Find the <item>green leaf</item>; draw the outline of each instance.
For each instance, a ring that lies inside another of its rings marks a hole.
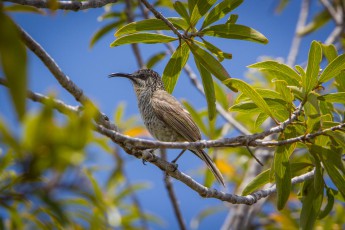
[[[96,42],[97,42],[106,34],[110,31],[114,29],[118,26],[125,22],[121,20],[116,22],[110,23],[106,25],[99,30],[92,36],[89,47],[92,49]]]
[[[314,189],[314,183],[313,179],[308,181],[304,182],[303,191],[303,201],[302,199],[303,204],[300,216],[300,225],[301,229],[305,229],[310,230],[314,227],[316,219],[320,211],[321,206],[323,197],[323,193],[317,193]]]
[[[263,123],[265,121],[266,121],[269,116],[265,113],[259,113],[259,114],[256,119],[255,121],[254,128],[254,129],[258,129]]]
[[[275,120],[274,116],[266,102],[257,91],[248,84],[241,80],[237,79],[229,79],[224,82],[224,84],[228,85],[229,84],[233,87],[239,90],[248,97],[264,112],[268,115],[274,120]]]
[[[320,158],[329,176],[333,182],[335,186],[339,189],[340,193],[345,197],[345,179],[341,172],[336,167],[341,161],[341,155],[339,155],[340,157],[334,157],[335,153],[331,150],[320,146],[314,145],[313,144],[310,151],[318,155]],[[344,167],[343,164],[342,167]]]
[[[230,59],[231,59],[233,54],[225,53],[220,49],[212,44],[213,43],[208,42],[204,39],[202,39],[203,43],[197,42],[198,44],[202,44],[202,46],[203,46],[217,57],[220,62],[221,62],[225,59],[223,58]]]
[[[281,100],[285,101],[283,100],[286,98],[282,97],[282,95],[275,91],[267,89],[255,88],[255,89],[258,93],[259,94],[266,100],[267,99],[276,99]],[[250,100],[250,98],[245,94],[241,94],[235,101],[235,103],[246,100]]]
[[[332,211],[334,203],[334,194],[332,189],[328,188],[327,188],[326,192],[327,198],[327,203],[323,210],[322,209],[318,216],[318,219],[323,219],[325,217]]]
[[[253,64],[248,66],[248,68],[254,68],[262,70],[274,71],[278,73],[281,77],[279,77],[280,80],[284,80],[288,83],[293,83],[293,85],[298,86],[301,79],[300,75],[293,70],[293,69],[286,65],[278,62],[276,61],[265,61],[256,63]]]
[[[5,11],[10,12],[20,12],[35,13],[45,15],[45,11],[44,11],[41,9],[31,6],[27,5],[13,4],[14,5],[5,6],[4,9]]]
[[[317,81],[320,68],[320,63],[322,59],[322,51],[320,43],[316,41],[313,41],[310,48],[308,58],[308,64],[305,78],[302,78],[302,82],[303,84],[304,90],[307,94],[317,86]]]
[[[147,61],[146,66],[146,67],[150,69],[154,66],[160,61],[165,58],[165,57],[167,53],[165,52],[160,52],[154,55]]]
[[[203,49],[194,43],[188,43],[193,54],[196,59],[210,72],[217,78],[221,81],[223,82],[228,79],[230,79],[230,76],[226,70],[219,61],[214,58],[213,56]],[[235,91],[237,90],[230,85],[227,85],[231,90]]]
[[[336,47],[332,44],[329,45],[321,44],[323,52],[323,53],[325,56],[328,62],[329,63],[330,63],[338,56]]]
[[[345,70],[345,54],[342,54],[333,60],[324,70],[321,74],[319,80],[320,83],[326,82],[334,77],[336,77],[341,71]]]
[[[268,40],[264,35],[257,31],[249,27],[243,25],[233,24],[219,24],[221,25],[216,25],[208,27],[199,32],[203,35],[205,35],[219,37],[231,39],[245,40],[264,44],[268,44]]]
[[[26,106],[27,82],[27,59],[26,50],[19,36],[16,26],[12,20],[7,15],[0,11],[0,58],[3,71],[5,75],[7,81],[10,94],[17,114],[20,119],[24,117]]]
[[[327,9],[326,9],[316,14],[316,15],[310,23],[303,27],[303,29],[298,31],[298,33],[300,36],[304,36],[319,29],[328,22],[329,22],[331,18],[332,18]]]
[[[215,118],[216,112],[216,100],[215,95],[214,86],[213,82],[212,77],[209,71],[207,71],[205,67],[195,59],[197,67],[201,76],[207,102],[208,108],[208,114],[209,120],[213,120]]]
[[[166,30],[170,30],[170,29],[162,20],[158,19],[146,19],[144,20],[138,21],[127,24],[116,31],[115,35],[116,37],[120,37],[127,34],[131,34],[144,31]],[[175,17],[171,17],[173,18],[166,18],[178,29],[185,29],[189,26],[188,25],[185,20]]]
[[[138,33],[136,34],[132,34],[123,36],[116,39],[115,41],[110,44],[110,47],[114,47],[127,44],[140,43],[152,44],[155,43],[166,43],[177,40],[177,38],[172,37],[164,35],[159,34],[147,33]]]
[[[242,192],[242,194],[240,195],[244,196],[248,195],[252,193],[260,188],[264,185],[270,182],[270,178],[269,177],[270,173],[270,169],[267,169],[255,177],[252,181],[248,183]]]
[[[276,149],[274,156],[274,172],[277,189],[277,206],[278,210],[279,210],[283,209],[287,201],[290,194],[291,186],[291,174],[290,167],[289,158],[291,154],[294,149],[295,148],[290,146],[292,145],[287,145],[283,146],[278,146]]]
[[[217,0],[196,0],[192,12],[191,10],[190,19],[190,23],[192,27],[194,27],[202,16],[206,14],[209,9],[214,5]]]
[[[275,80],[274,82],[276,85],[276,89],[289,105],[291,105],[293,101],[293,94],[291,93],[291,89],[289,89],[286,81],[280,80]]]
[[[333,93],[327,94],[320,96],[317,97],[318,100],[324,101],[332,103],[340,103],[345,104],[345,92],[336,92],[338,93]]]
[[[189,23],[190,22],[190,18],[188,13],[187,10],[182,2],[178,1],[176,1],[173,5],[173,6],[177,13]]]
[[[207,26],[219,20],[225,16],[227,14],[242,4],[243,0],[225,0],[217,4],[207,15],[206,13],[205,19],[200,30],[201,30]]]
[[[185,65],[189,57],[189,55],[190,51],[188,46],[186,43],[182,43],[175,51],[172,55],[164,70],[162,78],[165,88],[169,93],[172,93],[174,89],[181,71]]]
[[[224,109],[227,109],[229,106],[229,102],[228,97],[224,88],[215,81],[214,80],[214,84],[216,99],[221,105]]]
[[[231,14],[226,23],[226,24],[230,23],[231,24],[235,24],[236,23],[238,19],[238,15],[236,14]]]

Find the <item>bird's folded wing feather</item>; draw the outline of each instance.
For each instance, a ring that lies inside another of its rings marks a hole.
[[[168,93],[164,91],[158,91],[153,94],[152,100],[152,104],[154,111],[158,118],[165,122],[168,125],[174,128],[174,130],[178,133],[188,141],[197,141],[201,139],[200,131],[190,115],[174,97]]]

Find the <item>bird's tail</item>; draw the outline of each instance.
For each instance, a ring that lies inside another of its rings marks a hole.
[[[225,188],[225,185],[223,177],[221,173],[212,160],[208,154],[203,150],[197,149],[199,150],[190,150],[205,162],[207,166],[211,171],[219,183],[221,183]]]

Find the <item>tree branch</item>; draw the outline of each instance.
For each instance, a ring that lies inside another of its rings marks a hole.
[[[115,3],[119,1],[117,0],[95,0],[81,1],[77,1],[73,0],[75,1],[58,1],[58,9],[63,10],[71,10],[76,11],[83,10],[91,8],[99,8],[111,3]],[[18,4],[32,6],[38,8],[50,8],[50,2],[47,0],[3,0],[6,2],[10,2]]]
[[[66,89],[71,95],[73,95],[76,100],[82,104],[88,103],[95,107],[94,103],[90,100],[76,84],[64,73],[49,54],[28,34],[21,27],[17,26],[18,30],[23,41],[26,46],[42,61],[62,87]],[[96,121],[100,124],[109,129],[117,131],[119,129],[109,121],[108,117],[103,114],[97,109],[97,116]]]
[[[310,0],[303,0],[301,4],[301,8],[298,20],[297,22],[294,36],[290,50],[287,60],[287,65],[292,66],[295,64],[296,59],[300,45],[301,40],[301,36],[299,35],[299,31],[305,26],[309,12]]]
[[[170,200],[172,204],[175,215],[179,225],[180,229],[183,230],[187,229],[178,203],[174,190],[173,185],[168,174],[164,172],[164,180],[165,186],[169,196]],[[166,150],[164,149],[160,149],[162,159],[166,161],[167,161],[166,152]]]
[[[171,22],[167,19],[151,5],[148,1],[144,0],[141,0],[141,1],[146,7],[148,9],[154,14],[157,19],[161,19],[173,32],[174,34],[178,36],[179,39],[184,39],[184,37],[174,26]]]
[[[149,162],[155,165],[159,168],[164,171],[170,176],[180,181],[195,191],[201,196],[207,198],[214,198],[234,204],[244,204],[251,205],[255,203],[259,200],[270,195],[271,194],[276,192],[276,186],[274,185],[268,189],[261,190],[246,196],[241,196],[222,192],[215,189],[208,188],[200,184],[187,175],[176,169],[176,165],[166,161],[152,153],[153,151],[148,149],[144,150],[139,150],[135,144],[136,142],[131,143],[125,138],[129,138],[122,134],[112,136],[107,132],[116,133],[115,131],[109,130],[98,124],[95,124],[96,131],[111,138],[113,142],[118,144],[129,154]],[[47,100],[53,101],[54,102],[53,106],[60,112],[64,113],[73,112],[78,112],[79,110],[75,107],[67,105],[61,101],[54,99],[29,91],[28,96],[31,100],[43,103]],[[314,170],[305,174],[296,177],[292,179],[292,184],[300,183],[314,177]],[[6,85],[6,80],[1,79],[0,84]],[[165,144],[170,142],[161,142]]]

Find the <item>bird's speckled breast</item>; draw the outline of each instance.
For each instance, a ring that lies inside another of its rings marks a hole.
[[[154,113],[153,111],[154,111],[150,100],[150,96],[148,92],[147,95],[141,95],[141,96],[138,102],[138,105],[141,116],[148,130],[153,137],[158,140],[163,141],[171,142],[180,141],[178,137],[180,136],[174,129],[166,125],[164,121],[160,120]]]

